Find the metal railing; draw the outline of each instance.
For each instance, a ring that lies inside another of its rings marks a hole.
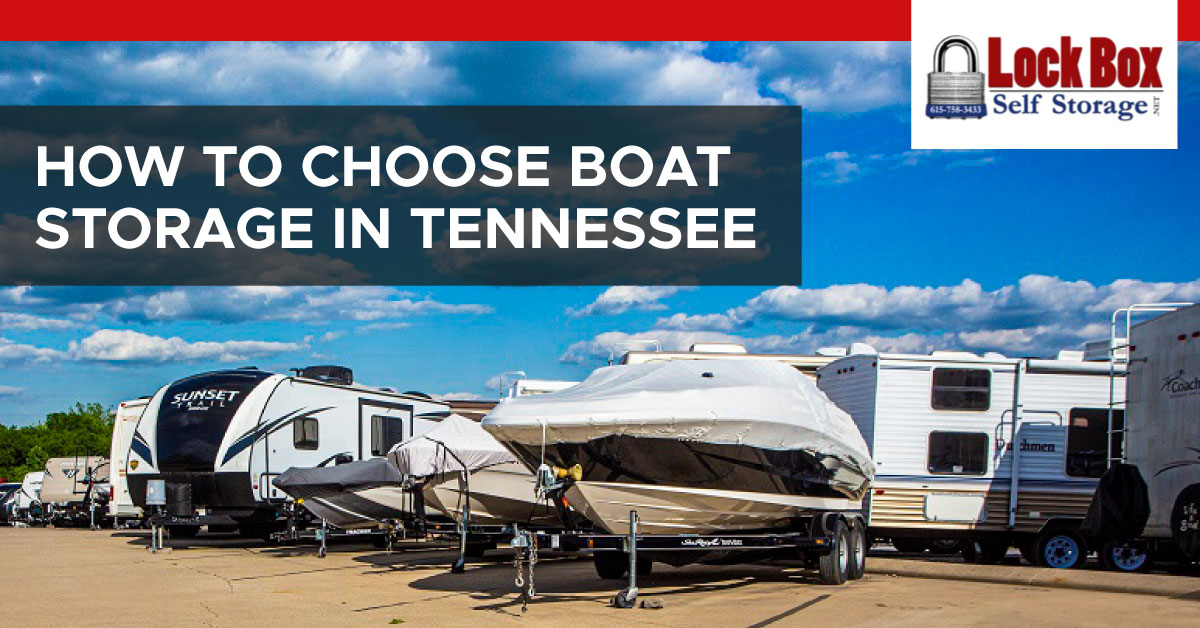
[[[1118,371],[1127,375],[1131,352],[1130,337],[1134,316],[1141,314],[1170,312],[1193,304],[1185,302],[1136,303],[1113,312],[1110,322],[1110,335],[1108,340],[1109,384],[1109,397],[1107,417],[1107,467],[1111,467],[1113,463],[1120,463],[1125,461],[1125,436],[1127,432],[1127,418],[1123,416],[1126,405],[1126,395],[1121,395],[1119,402],[1116,393]],[[1113,425],[1116,411],[1122,411],[1123,419],[1119,430]],[[1121,444],[1119,453],[1114,451],[1114,438],[1119,435]]]

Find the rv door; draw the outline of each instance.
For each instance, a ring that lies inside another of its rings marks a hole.
[[[360,460],[385,455],[393,446],[414,434],[413,407],[407,404],[388,402],[378,400],[360,399],[359,407],[360,413],[360,435],[358,456]]]

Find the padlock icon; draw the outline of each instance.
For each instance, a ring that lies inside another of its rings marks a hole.
[[[933,72],[928,73],[927,116],[933,118],[980,118],[986,115],[985,98],[985,73],[979,72],[978,53],[973,43],[965,36],[954,35],[945,38],[934,49]],[[966,52],[968,72],[950,72],[945,69],[946,54],[952,47],[960,47]]]

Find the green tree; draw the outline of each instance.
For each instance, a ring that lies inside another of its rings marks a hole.
[[[78,403],[64,412],[49,413],[44,422],[33,426],[15,427],[0,426],[0,477],[19,482],[27,472],[42,470],[49,458],[79,455],[107,455],[110,449],[113,419],[112,413],[99,403]]]

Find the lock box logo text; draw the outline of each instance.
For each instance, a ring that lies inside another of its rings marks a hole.
[[[1130,20],[1126,4],[1109,0],[1012,1],[999,5],[923,0],[914,0],[912,32],[913,96],[913,149],[1032,148],[1175,148],[1177,141],[1177,4],[1168,0],[1146,0],[1147,11]]]

